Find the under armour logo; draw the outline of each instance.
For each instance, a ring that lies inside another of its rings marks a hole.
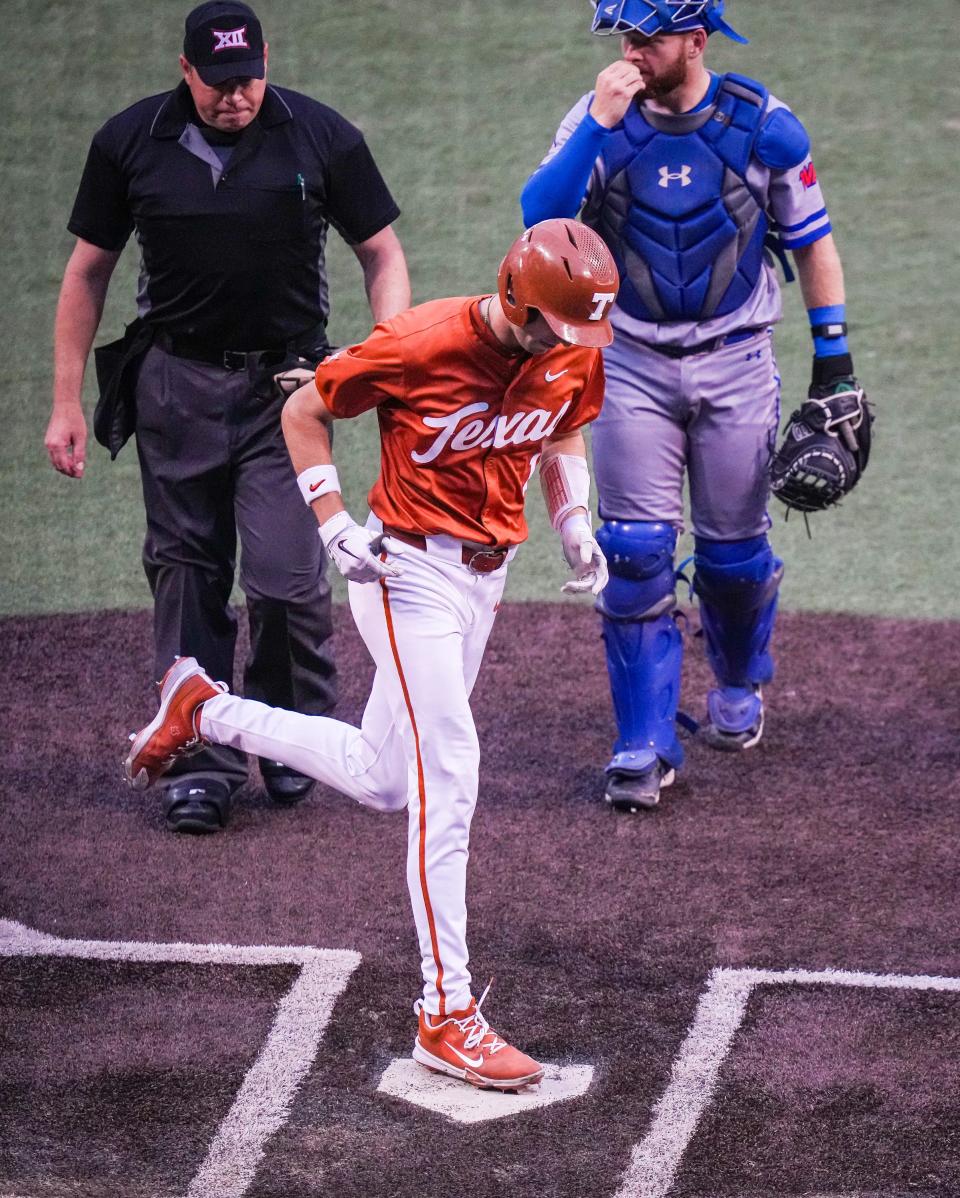
[[[214,53],[226,50],[241,48],[250,48],[249,43],[246,38],[246,25],[230,30],[210,30],[217,40],[212,48]]]
[[[667,166],[661,166],[659,169],[659,186],[665,188],[669,186],[671,180],[679,180],[683,188],[691,183],[691,177],[692,167],[683,164],[678,172],[671,172]]]

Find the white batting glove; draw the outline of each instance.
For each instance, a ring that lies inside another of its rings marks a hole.
[[[566,517],[559,528],[564,555],[576,577],[563,585],[561,589],[564,593],[576,594],[590,592],[596,595],[605,587],[608,579],[608,570],[605,557],[592,533],[588,517],[578,511]]]
[[[329,556],[345,579],[352,582],[362,583],[375,582],[382,578],[399,576],[403,572],[399,566],[380,560],[378,555],[383,551],[391,552],[392,546],[383,533],[376,534],[356,523],[345,510],[337,513],[321,525],[318,531]]]

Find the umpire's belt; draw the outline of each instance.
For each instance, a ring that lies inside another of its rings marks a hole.
[[[674,359],[678,359],[712,352],[719,348],[747,340],[759,334],[768,331],[768,325],[745,328],[732,333],[716,337],[692,346],[678,346],[640,342],[644,347],[664,356]]]
[[[175,337],[162,330],[156,335],[155,344],[168,353],[177,357],[209,364],[231,371],[242,371],[264,365],[281,362],[291,350],[314,345],[319,339],[323,341],[323,326],[321,325],[294,339],[286,345],[255,350],[239,350],[215,348],[190,338]]]
[[[511,547],[491,548],[461,544],[461,561],[471,572],[482,575],[491,573],[500,568],[507,559]],[[428,551],[427,539],[424,535],[384,526],[382,533],[424,551]]]

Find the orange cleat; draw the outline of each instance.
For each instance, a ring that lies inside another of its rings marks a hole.
[[[176,759],[202,748],[202,741],[198,729],[199,708],[204,701],[228,690],[226,684],[214,682],[192,657],[178,657],[168,670],[160,686],[160,708],[154,720],[138,733],[130,735],[131,748],[124,762],[124,778],[136,790],[146,789],[161,777]]]
[[[544,1075],[544,1068],[531,1058],[505,1042],[490,1027],[480,1009],[489,989],[489,985],[478,1003],[472,999],[467,1009],[442,1016],[433,1016],[424,1011],[421,999],[413,1006],[419,1017],[419,1026],[412,1055],[414,1060],[434,1071],[456,1077],[482,1089],[514,1090],[540,1082]]]

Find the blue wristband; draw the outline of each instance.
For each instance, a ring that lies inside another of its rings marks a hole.
[[[847,338],[846,313],[844,304],[810,308],[808,312],[816,357],[831,357],[849,353]]]

